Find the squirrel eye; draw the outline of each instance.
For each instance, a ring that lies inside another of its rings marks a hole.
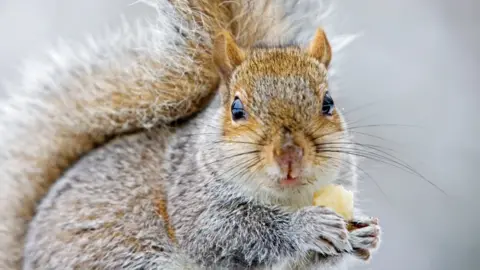
[[[324,96],[322,107],[322,113],[325,115],[332,116],[335,105],[334,107],[334,102],[329,92],[327,90]]]
[[[244,106],[240,99],[237,97],[236,96],[231,106],[231,111],[233,120],[236,121],[241,120],[245,120],[246,118],[246,113],[244,109]]]

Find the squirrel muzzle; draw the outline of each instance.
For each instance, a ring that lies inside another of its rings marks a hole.
[[[284,177],[280,180],[280,184],[287,185],[298,184],[299,182],[297,178],[300,176],[302,169],[302,163],[304,155],[304,149],[300,144],[296,142],[293,135],[291,131],[285,128],[281,133],[279,142],[274,149],[274,157],[280,168]]]

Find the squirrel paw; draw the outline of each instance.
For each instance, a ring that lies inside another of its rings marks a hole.
[[[311,206],[303,209],[299,210],[294,227],[297,233],[300,233],[298,241],[301,245],[301,249],[307,253],[312,251],[321,255],[333,256],[345,253],[349,253],[353,251],[353,249],[349,240],[349,233],[347,229],[347,222],[340,216],[331,210],[327,208],[319,206]]]
[[[349,237],[350,242],[353,248],[353,254],[358,258],[365,261],[369,260],[371,256],[371,253],[377,249],[380,243],[380,239],[381,231],[378,220],[377,218],[365,217],[355,219],[349,224],[353,227],[350,232]]]

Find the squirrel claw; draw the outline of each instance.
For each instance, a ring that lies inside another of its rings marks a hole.
[[[371,255],[370,251],[367,249],[355,249],[353,253],[355,256],[356,257],[362,260],[367,261],[370,259]]]
[[[368,217],[364,218],[357,218],[350,222],[350,242],[354,250],[352,254],[356,257],[364,261],[368,261],[371,257],[371,253],[377,249],[379,245],[380,241],[381,230],[379,224],[378,218],[373,218]]]

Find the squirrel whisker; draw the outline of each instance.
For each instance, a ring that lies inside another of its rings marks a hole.
[[[408,164],[404,164],[389,157],[377,153],[366,151],[361,152],[361,149],[343,148],[323,148],[318,151],[320,153],[341,153],[354,156],[361,157],[397,168],[402,170],[408,173],[419,177],[435,188],[441,192],[445,195],[447,195],[447,193],[437,185],[415,170],[410,166]]]
[[[402,124],[368,124],[370,125],[356,126],[349,126],[349,130],[359,129],[364,128],[384,127],[403,127],[418,128],[422,128],[421,126]]]
[[[221,162],[234,158],[239,157],[245,155],[250,155],[255,153],[259,153],[261,151],[257,150],[252,150],[254,151],[249,151],[236,154],[230,156],[222,157],[221,159],[217,159],[213,161],[203,164],[205,166],[217,163],[217,162]]]
[[[265,144],[258,143],[252,142],[241,141],[229,140],[216,140],[218,141],[213,141],[212,144],[219,143],[231,143],[248,144],[261,146],[265,146]]]

